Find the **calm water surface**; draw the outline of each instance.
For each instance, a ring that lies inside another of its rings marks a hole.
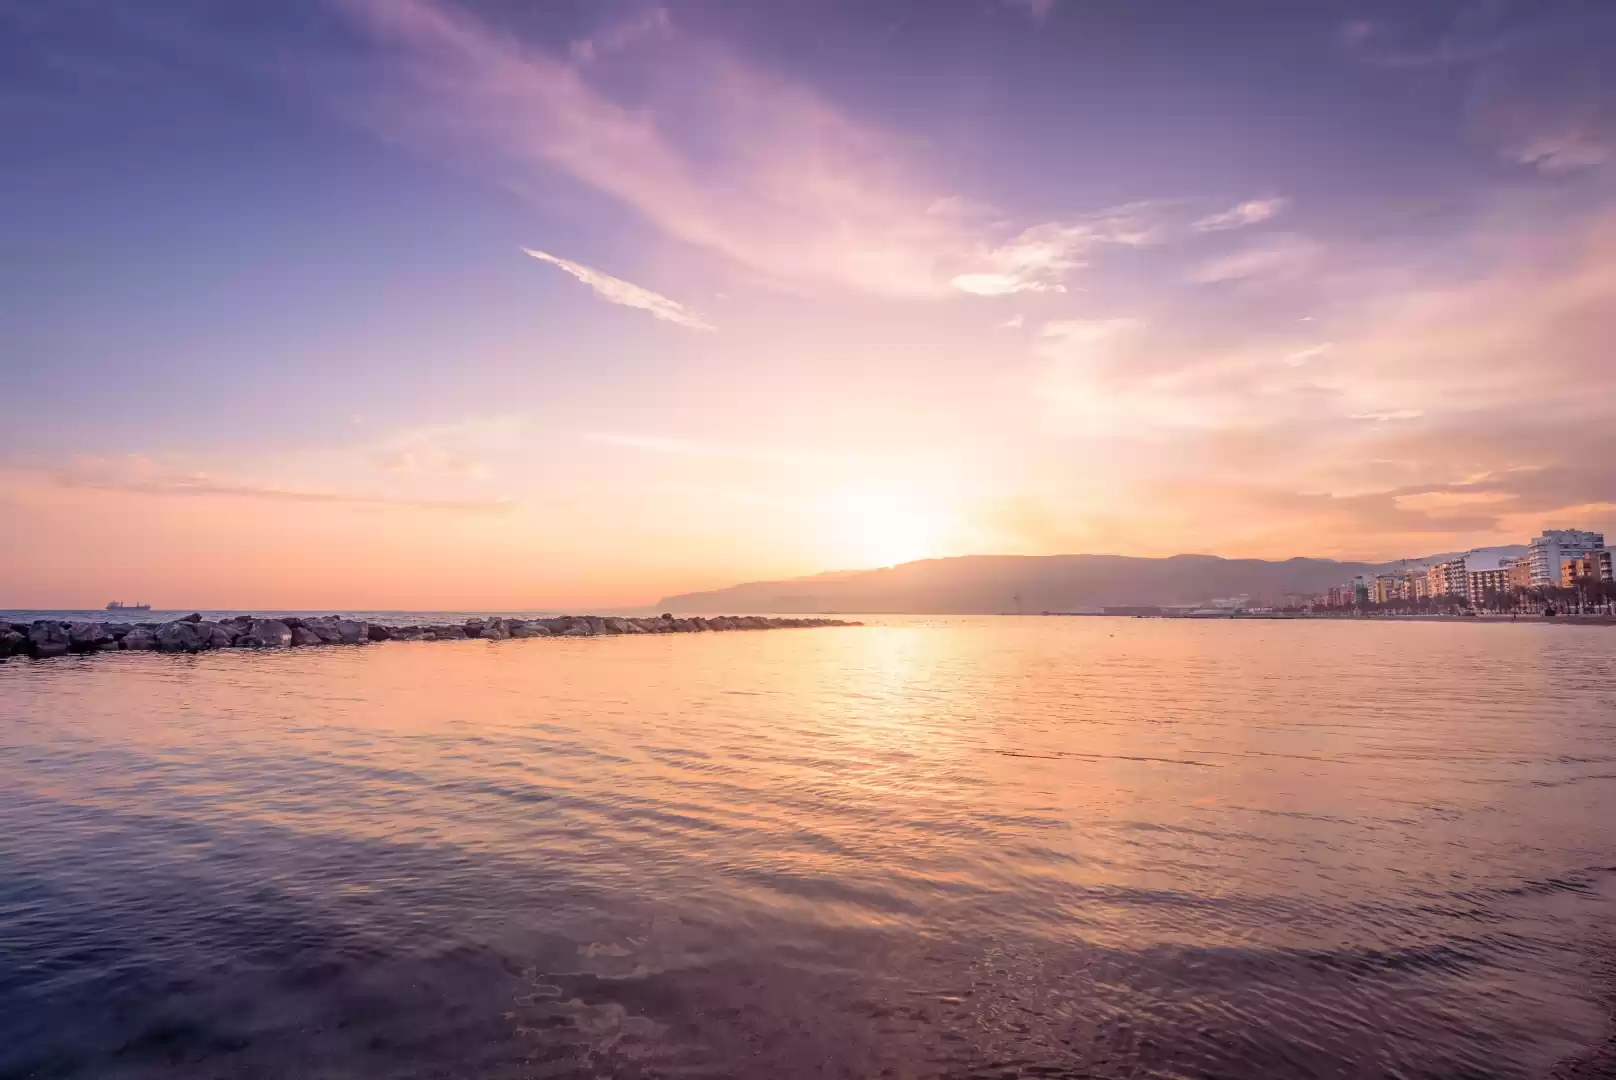
[[[1610,958],[1616,891],[1616,629],[1562,626],[965,618],[891,621],[862,628],[550,641],[430,643],[190,656],[129,654],[0,665],[0,1077],[1358,1077],[1457,1078],[1601,1075],[1616,982]]]

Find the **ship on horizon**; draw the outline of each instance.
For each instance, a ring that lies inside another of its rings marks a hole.
[[[152,606],[148,603],[144,603],[126,604],[120,601],[112,601],[107,604],[105,610],[110,611],[150,611]]]

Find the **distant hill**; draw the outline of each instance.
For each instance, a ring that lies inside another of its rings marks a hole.
[[[999,613],[1020,610],[1029,613],[1115,606],[1197,605],[1241,595],[1281,598],[1286,594],[1316,594],[1356,576],[1413,570],[1461,553],[1384,563],[1345,562],[1307,558],[1273,561],[1186,554],[1165,558],[1136,558],[1112,555],[972,556],[918,561],[887,568],[745,584],[722,589],[665,597],[657,608],[691,614],[733,612],[812,613],[816,612],[950,614]],[[1519,554],[1526,549],[1516,546],[1478,549],[1496,554]]]
[[[1185,555],[1156,559],[1103,555],[1057,555],[1053,556],[973,556],[919,561],[868,571],[737,585],[729,588],[663,598],[658,607],[681,612],[764,611],[782,613],[828,612],[996,613],[1016,610],[1017,594],[1026,613],[1097,606],[1195,604],[1215,598],[1257,593],[1316,592],[1361,573],[1384,572],[1385,565],[1299,558],[1281,562]]]

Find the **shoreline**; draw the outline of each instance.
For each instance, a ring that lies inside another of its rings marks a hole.
[[[1096,617],[1184,619],[1188,620],[1285,621],[1346,621],[1414,623],[1447,622],[1500,624],[1519,623],[1550,625],[1562,624],[1581,625],[1616,625],[1616,615],[1557,615],[1551,618],[1535,614],[1515,616],[1491,613],[1471,616],[1450,614],[1415,615],[1377,613],[1364,615],[1355,614],[1219,613],[1217,614],[1101,615]],[[1050,612],[1053,617],[1066,614]]]
[[[581,615],[526,619],[498,617],[473,618],[457,623],[392,626],[334,615],[313,617],[233,615],[211,621],[194,614],[163,622],[40,619],[27,623],[0,621],[0,663],[13,657],[40,659],[114,651],[147,651],[189,653],[238,648],[255,649],[371,644],[392,641],[506,640],[552,637],[629,636],[647,634],[689,633],[863,625],[843,620],[796,617],[731,616],[676,618],[669,614],[651,618]]]

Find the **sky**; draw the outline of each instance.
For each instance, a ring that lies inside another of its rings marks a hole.
[[[642,603],[699,588],[974,552],[1390,559],[1524,540],[1546,526],[1616,529],[1616,7],[1607,0],[668,0],[284,0],[271,5],[192,0],[0,0],[0,608],[147,600],[161,607],[541,608]]]

